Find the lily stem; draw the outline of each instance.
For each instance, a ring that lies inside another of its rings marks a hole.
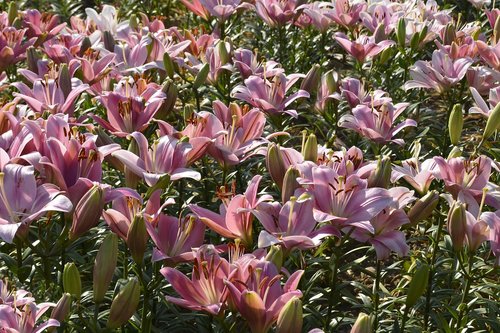
[[[374,316],[373,329],[375,333],[377,330],[378,325],[379,299],[380,284],[381,270],[381,261],[377,260],[375,281],[373,294],[374,300]]]

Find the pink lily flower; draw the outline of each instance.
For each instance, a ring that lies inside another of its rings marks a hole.
[[[362,82],[355,78],[348,77],[342,81],[340,87],[341,95],[347,102],[351,108],[353,108],[360,104],[363,104],[370,107],[377,107],[387,103],[389,103],[393,100],[385,95],[388,93],[382,90],[366,91],[363,86]],[[334,94],[336,99],[341,100],[340,96]]]
[[[52,38],[59,34],[66,26],[66,23],[59,24],[59,16],[46,13],[41,14],[37,9],[30,9],[25,12],[24,17],[24,24],[28,29],[26,34],[28,38],[36,37],[41,39],[42,43],[43,42]]]
[[[332,2],[314,2],[310,4],[305,4],[297,7],[297,11],[302,10],[305,15],[310,18],[312,25],[322,33],[325,33],[332,24],[333,22],[331,18],[334,10]],[[326,15],[330,13],[330,17]]]
[[[402,166],[394,165],[392,170],[391,181],[395,182],[402,178],[407,182],[417,191],[423,196],[428,190],[434,177],[434,173],[437,167],[436,162],[432,159],[428,159],[420,163],[417,158],[411,158],[406,160],[402,161]]]
[[[222,23],[226,20],[237,10],[246,6],[247,5],[241,4],[241,0],[198,0],[206,9],[213,16],[218,18]]]
[[[55,37],[43,43],[43,50],[51,60],[58,64],[63,63],[68,63],[75,58],[80,55],[80,51],[83,40],[85,36],[76,34],[60,34]]]
[[[244,195],[239,194],[235,196],[230,200],[226,199],[220,206],[220,215],[191,203],[188,207],[205,225],[223,237],[231,239],[240,239],[244,246],[249,247],[253,242],[253,217],[251,210],[255,209],[259,204],[270,199],[270,195],[265,195],[257,199],[257,190],[262,176],[254,176],[251,181]]]
[[[46,111],[52,114],[61,113],[68,114],[69,116],[73,116],[75,103],[82,92],[86,91],[89,87],[85,84],[79,84],[66,95],[57,80],[52,79],[40,80],[33,83],[33,88],[31,89],[25,84],[21,82],[12,83],[21,93],[14,93],[14,96],[22,98],[30,107],[34,111],[42,115]]]
[[[37,186],[33,167],[13,164],[7,164],[0,176],[0,236],[5,242],[12,243],[15,236],[19,228],[28,226],[30,222],[35,220],[47,212],[52,211],[68,212],[72,210],[72,205],[69,199],[62,194],[57,187],[51,184],[45,184]]]
[[[360,18],[360,13],[366,10],[366,3],[362,3],[350,4],[348,0],[335,0],[335,6],[334,11],[328,14],[327,15],[338,24],[348,28],[352,28],[359,22]]]
[[[137,81],[127,78],[121,80],[115,87],[114,91],[106,93],[98,97],[99,100],[107,110],[107,115],[108,121],[94,115],[92,117],[95,121],[113,134],[119,137],[125,137],[134,132],[142,132],[148,127],[150,122],[165,100],[166,96],[154,83],[147,84],[144,79],[138,79]]]
[[[115,54],[110,53],[101,57],[99,52],[89,49],[75,62],[79,62],[82,73],[82,81],[90,86],[93,93],[97,95],[103,95],[103,91],[110,89],[111,82],[110,73],[112,72],[112,68],[111,64],[115,62]]]
[[[277,1],[279,0],[255,0],[255,9],[259,17],[272,27],[285,25],[295,16],[296,12],[297,1],[295,0]]]
[[[465,242],[471,251],[474,252],[477,250],[482,243],[490,239],[491,229],[494,228],[495,224],[500,224],[500,212],[482,212],[479,217],[468,210],[466,212],[466,227]]]
[[[263,59],[260,63],[256,54],[250,50],[246,49],[237,49],[234,53],[233,62],[236,67],[239,71],[244,80],[253,75],[263,77],[273,77],[279,74],[284,73],[284,69],[280,67],[279,68],[280,64],[276,62],[271,60],[267,60]]]
[[[0,304],[4,304],[13,307],[21,307],[28,303],[32,303],[36,300],[32,296],[30,292],[22,289],[11,290],[8,281],[4,281],[0,279]]]
[[[37,305],[34,303],[25,304],[23,311],[18,311],[10,306],[4,304],[0,305],[0,324],[2,332],[15,333],[38,333],[44,331],[50,327],[60,327],[60,322],[54,319],[50,319],[36,327],[35,326],[37,320],[47,311],[49,307],[56,306],[52,303],[45,303]]]
[[[148,142],[146,137],[140,132],[135,132],[129,135],[137,142],[139,150],[139,156],[127,150],[120,150],[111,154],[122,162],[128,168],[135,174],[143,178],[149,186],[153,186],[164,176],[169,174],[170,180],[177,180],[183,178],[190,178],[196,180],[200,180],[201,176],[198,172],[185,168],[187,164],[187,157],[189,152],[192,148],[190,144],[186,142],[182,142],[170,136],[164,136],[155,141],[152,146],[148,149]]]
[[[199,0],[181,0],[185,7],[195,14],[195,15],[200,17],[204,19],[206,21],[208,21],[210,17],[210,13],[202,4]]]
[[[304,90],[300,90],[289,97],[285,97],[286,93],[302,75],[292,75],[286,76],[283,74],[277,74],[271,82],[264,78],[256,76],[251,76],[244,81],[244,85],[239,85],[232,90],[231,95],[235,98],[244,101],[268,114],[273,115],[283,112],[287,113],[297,118],[297,112],[294,110],[285,110],[291,103],[302,97],[307,98],[311,95]]]
[[[18,30],[13,27],[7,26],[0,29],[0,72],[4,71],[9,66],[17,63],[22,60],[26,57],[26,49],[33,44],[34,40],[31,39],[27,41],[24,41],[24,36],[27,29],[22,29]]]
[[[389,190],[390,195],[396,200],[390,204],[370,221],[374,230],[373,234],[365,229],[356,228],[351,235],[351,237],[361,242],[370,242],[376,251],[377,260],[385,260],[390,256],[391,250],[402,256],[406,256],[409,251],[409,247],[406,242],[405,234],[397,229],[401,226],[411,222],[403,209],[414,199],[413,192],[404,187],[396,187]]]
[[[210,245],[199,248],[195,253],[194,264],[190,279],[175,268],[165,267],[160,270],[161,274],[169,281],[173,288],[182,298],[167,296],[168,301],[185,308],[197,311],[204,311],[214,315],[218,315],[225,303],[227,295],[224,281],[229,277],[230,271],[230,265],[228,261],[220,257],[213,246]]]
[[[490,90],[488,102],[489,102],[489,107],[475,88],[471,87],[470,88],[473,98],[477,106],[470,108],[469,113],[478,113],[488,118],[498,103],[500,103],[500,85]]]
[[[392,7],[383,4],[376,4],[369,6],[367,11],[360,12],[360,18],[363,24],[371,33],[375,33],[379,27],[383,24],[384,26],[384,32],[386,36],[390,35],[398,21],[398,15],[390,8]]]
[[[488,66],[479,66],[475,67],[471,67],[467,70],[466,77],[469,87],[474,88],[482,95],[486,95],[492,89],[497,88],[500,81],[500,72],[493,69]]]
[[[483,220],[488,223],[490,230],[489,239],[492,253],[496,256],[495,266],[500,266],[500,209],[495,212],[488,213],[488,215],[483,217]],[[482,213],[485,214],[487,213]]]
[[[440,93],[446,90],[451,86],[456,84],[464,78],[468,68],[472,65],[472,60],[468,58],[452,60],[448,54],[440,50],[435,50],[433,53],[431,62],[418,60],[410,70],[410,74],[413,79],[405,83],[404,87],[406,90],[416,88],[433,89]]]
[[[462,202],[477,206],[483,198],[483,188],[489,189],[485,196],[485,203],[496,209],[500,209],[500,200],[498,200],[498,191],[493,184],[489,183],[489,179],[492,171],[492,160],[485,156],[481,156],[473,160],[467,160],[461,157],[453,158],[446,160],[439,156],[433,158],[437,164],[437,168],[434,172],[436,178],[444,180],[446,190],[450,192],[456,200],[461,192],[463,196]]]
[[[399,103],[395,105],[388,103],[381,106],[379,109],[375,108],[371,108],[365,105],[357,105],[352,111],[352,115],[343,115],[339,121],[339,126],[352,129],[364,136],[376,142],[381,143],[393,142],[399,145],[404,145],[404,139],[393,139],[393,137],[403,129],[411,126],[416,128],[417,124],[413,119],[407,119],[395,126],[394,125],[395,120],[406,108],[410,104],[406,103]]]
[[[340,45],[352,56],[360,63],[364,63],[368,57],[372,58],[391,46],[395,45],[395,42],[391,40],[386,40],[376,43],[374,37],[370,37],[365,35],[361,35],[354,41],[350,41],[346,35],[342,33],[336,33],[335,38]]]
[[[251,265],[248,275],[247,281],[232,280],[226,280],[226,282],[231,300],[240,314],[247,322],[252,333],[266,333],[276,321],[281,310],[286,303],[294,297],[302,297],[302,292],[296,289],[304,271],[298,270],[290,276],[284,286],[282,287],[280,283],[281,276],[272,262],[259,261],[254,269]]]
[[[280,208],[280,205],[262,204],[254,210],[254,214],[265,228],[260,234],[258,240],[258,244],[259,248],[263,248],[278,244],[282,244],[287,250],[291,250],[295,248],[302,250],[313,248],[319,245],[322,238],[329,235],[329,233],[322,233],[321,229],[314,231],[317,225],[313,215],[314,198],[307,194],[303,194],[297,198],[293,197]],[[266,211],[268,206],[271,206],[271,214]]]
[[[314,105],[315,109],[321,112],[325,111],[327,107],[329,101],[337,98],[338,94],[338,74],[333,71],[329,71],[323,74],[322,74],[321,78],[317,92],[317,99]]]
[[[368,222],[390,204],[393,200],[391,196],[387,190],[382,188],[367,188],[367,181],[362,179],[356,175],[351,175],[346,177],[338,175],[333,169],[323,166],[312,166],[311,171],[311,181],[304,179],[299,179],[301,184],[308,186],[307,191],[311,193],[315,199],[314,218],[319,222],[332,222],[332,234],[340,236],[340,230],[350,227],[363,228],[374,234],[374,227]]]

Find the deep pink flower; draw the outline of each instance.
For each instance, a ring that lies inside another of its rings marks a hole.
[[[391,181],[395,182],[402,178],[412,186],[416,190],[421,194],[425,194],[428,190],[432,181],[434,178],[434,174],[433,174],[437,167],[436,162],[432,159],[428,159],[420,163],[417,158],[411,158],[406,160],[402,161],[402,166],[394,165],[392,170]]]
[[[210,12],[204,7],[200,1],[201,0],[181,0],[181,1],[184,5],[188,9],[196,15],[202,18],[207,21],[209,20],[210,16]]]
[[[393,100],[385,95],[388,93],[382,90],[366,91],[361,81],[355,78],[348,77],[341,81],[340,89],[341,95],[347,102],[351,108],[353,108],[360,104],[363,104],[370,107],[377,107],[382,105],[386,103],[389,103]],[[336,99],[341,100],[340,96],[334,95]]]
[[[154,142],[150,148],[148,148],[148,142],[146,137],[140,132],[135,132],[130,135],[137,143],[139,150],[139,156],[127,150],[120,150],[113,153],[112,155],[121,161],[131,171],[137,175],[144,178],[145,182],[150,186],[153,186],[164,176],[169,174],[170,180],[177,180],[183,178],[191,178],[197,180],[201,178],[200,174],[196,171],[186,168],[188,153],[192,148],[190,144],[186,142],[182,142],[170,136],[163,136]]]
[[[34,303],[27,303],[21,312],[8,305],[0,304],[0,332],[4,333],[38,333],[43,331],[50,327],[59,327],[60,323],[54,319],[49,319],[35,328],[36,322],[49,308],[56,305],[52,303],[44,303],[37,305]]]
[[[387,103],[378,108],[371,108],[365,105],[357,105],[352,111],[352,115],[347,114],[341,117],[339,121],[339,126],[352,129],[364,136],[376,142],[381,143],[393,142],[400,145],[404,144],[403,139],[394,139],[394,136],[403,129],[410,126],[416,127],[417,123],[411,119],[407,119],[395,126],[394,125],[395,120],[405,109],[410,104],[406,103],[399,103],[395,105],[391,103]]]
[[[68,212],[72,210],[72,205],[69,199],[62,194],[57,187],[51,184],[45,184],[37,186],[33,167],[13,164],[7,164],[0,176],[0,238],[11,244],[19,228],[27,225],[47,212],[52,211]]]
[[[278,74],[273,78],[272,82],[257,76],[251,76],[244,81],[244,85],[240,85],[234,88],[231,93],[234,98],[244,101],[268,114],[272,115],[283,112],[287,113],[295,117],[297,116],[297,112],[294,110],[285,110],[289,105],[297,99],[303,97],[308,98],[310,94],[303,90],[300,90],[288,97],[284,97],[286,93],[301,76],[302,75],[292,75],[286,76],[283,74]]]
[[[24,41],[24,36],[27,29],[21,29],[19,30],[13,27],[8,26],[2,28],[0,25],[0,72],[4,71],[8,67],[22,60],[26,57],[26,49],[33,44],[34,40],[30,39],[31,40]]]
[[[24,17],[24,24],[28,29],[26,34],[28,38],[36,37],[42,39],[42,41],[48,40],[54,37],[61,32],[61,31],[66,25],[66,23],[59,24],[59,16],[46,13],[41,13],[36,9],[30,9],[25,12]]]
[[[278,26],[282,26],[286,24],[295,16],[296,12],[297,0],[287,0],[283,1],[273,0],[255,0],[255,8],[258,16],[267,23],[270,27]]]
[[[325,33],[332,24],[333,22],[331,18],[334,11],[332,2],[325,2],[319,1],[308,4],[305,4],[297,7],[297,11],[302,10],[305,15],[311,20],[311,24],[322,33]],[[330,17],[327,15],[330,14]]]
[[[341,33],[336,33],[335,36],[336,41],[352,56],[360,63],[364,63],[367,58],[372,58],[377,55],[384,50],[390,47],[396,43],[390,40],[386,40],[376,43],[374,37],[370,37],[365,35],[360,35],[355,41],[351,41],[345,34]]]
[[[244,7],[240,0],[198,0],[208,11],[212,16],[217,17],[220,21],[224,21],[230,17],[237,9]]]
[[[280,67],[280,64],[272,60],[268,60],[264,59],[260,62],[257,56],[253,51],[246,49],[240,49],[235,50],[233,60],[234,64],[239,71],[243,78],[246,79],[252,75],[256,76],[265,77],[273,77],[278,74],[284,73],[284,69]]]
[[[335,6],[334,11],[328,14],[327,15],[338,24],[348,28],[352,28],[359,22],[360,18],[360,13],[366,10],[366,3],[362,3],[350,4],[348,0],[335,0]]]
[[[500,72],[491,68],[488,66],[479,66],[475,67],[471,67],[467,70],[466,77],[469,87],[474,88],[482,95],[486,95],[492,89],[497,88],[500,81]]]

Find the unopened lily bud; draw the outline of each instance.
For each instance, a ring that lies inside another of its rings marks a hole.
[[[303,319],[302,302],[298,297],[294,296],[284,305],[280,312],[278,316],[276,327],[276,333],[298,333],[302,332]]]
[[[400,18],[399,22],[398,20],[397,32],[397,36],[396,34],[398,45],[403,48],[404,48],[406,44],[406,23],[404,18]]]
[[[439,194],[436,190],[432,190],[424,196],[416,201],[408,213],[408,217],[411,223],[410,225],[415,225],[419,222],[431,216],[434,210],[437,206],[439,202]]]
[[[59,322],[63,322],[67,317],[69,313],[71,306],[71,302],[72,302],[70,293],[64,293],[63,295],[58,302],[56,306],[52,310],[50,318],[58,320]]]
[[[185,104],[183,111],[183,114],[184,120],[186,123],[186,125],[191,118],[195,112],[195,109],[194,105],[187,103],[189,104]]]
[[[107,30],[103,32],[103,38],[105,49],[111,52],[114,52],[114,48],[116,43],[114,38],[110,31]]]
[[[104,299],[106,293],[112,280],[117,263],[118,253],[118,236],[114,233],[109,233],[104,239],[98,250],[93,270],[93,295],[95,303],[101,303]]]
[[[77,299],[80,299],[82,291],[81,279],[78,269],[74,263],[67,263],[64,268],[63,273],[63,287],[65,292],[70,294]]]
[[[493,28],[492,39],[493,44],[496,45],[500,40],[500,15],[499,15],[496,20]]]
[[[104,205],[104,191],[100,186],[96,184],[86,192],[77,204],[74,211],[72,224],[69,235],[69,239],[75,239],[82,235],[97,224],[101,216]]]
[[[357,319],[350,332],[353,333],[371,333],[372,331],[372,321],[370,316],[364,313],[360,313]]]
[[[386,27],[384,23],[380,23],[375,30],[373,35],[375,40],[375,43],[379,43],[388,39],[388,37],[385,31],[386,29]]]
[[[420,40],[420,34],[416,33],[418,34],[413,34],[411,38],[410,39],[410,46],[411,50],[415,51],[417,48],[419,44]]]
[[[161,108],[157,114],[160,118],[165,117],[173,110],[178,96],[178,91],[177,87],[173,81],[171,80],[173,79],[168,78],[165,82],[162,87],[162,91],[166,94],[166,98],[163,103]]]
[[[420,47],[423,43],[425,39],[427,36],[428,27],[429,26],[425,25],[424,26],[420,32],[419,35],[419,41],[416,47]]]
[[[133,220],[129,228],[127,236],[127,244],[130,250],[131,255],[136,263],[141,264],[145,253],[148,236],[147,230],[145,224],[144,218],[141,216],[136,216]]]
[[[140,20],[139,19],[136,14],[132,14],[130,17],[129,21],[129,25],[132,29],[136,29],[139,25]]]
[[[63,93],[66,99],[72,90],[72,87],[71,78],[67,64],[61,64],[58,80],[59,85]]]
[[[444,31],[443,41],[444,45],[450,45],[455,41],[456,37],[456,30],[455,26],[451,23],[448,23],[445,28]]]
[[[283,185],[283,179],[285,175],[286,171],[285,165],[283,159],[280,149],[275,143],[271,143],[268,148],[266,156],[266,163],[267,169],[271,176],[271,177],[281,191]]]
[[[303,155],[305,160],[316,162],[317,160],[318,145],[316,136],[314,134],[310,134],[304,146]]]
[[[417,267],[415,274],[413,276],[408,289],[406,301],[406,307],[413,307],[417,301],[424,292],[427,286],[428,282],[429,270],[429,266],[426,264],[422,264]]]
[[[379,63],[383,65],[384,64],[392,57],[392,48],[387,48],[382,51],[378,57],[379,61]]]
[[[449,117],[448,126],[450,140],[453,145],[457,145],[460,140],[463,127],[464,119],[463,121],[462,106],[459,104],[455,104]]]
[[[207,62],[200,70],[197,75],[193,83],[193,87],[194,89],[198,89],[201,85],[205,83],[206,80],[209,73],[209,65]]]
[[[310,93],[316,93],[320,81],[321,75],[321,69],[320,65],[316,64],[312,66],[312,67],[306,75],[304,79],[301,84],[300,89],[304,90]]]
[[[217,45],[218,50],[220,59],[222,64],[227,64],[225,63],[229,62],[230,58],[227,47],[226,42],[222,41],[220,41]]]
[[[338,73],[332,70],[330,70],[324,74],[326,84],[328,88],[328,92],[331,93],[337,91],[339,82],[339,78]]]
[[[371,173],[368,179],[368,187],[379,187],[386,188],[389,184],[392,170],[391,159],[387,156],[383,156],[378,160],[376,169]]]
[[[296,189],[300,186],[297,180],[297,179],[300,175],[299,171],[294,167],[292,165],[286,172],[283,180],[282,197],[282,202],[284,203],[290,200],[290,199],[294,194]]]
[[[139,303],[140,297],[140,286],[136,278],[131,278],[127,283],[116,296],[113,300],[111,307],[109,316],[107,324],[107,328],[115,329],[126,323],[130,319],[137,309]]]
[[[280,273],[283,262],[283,251],[281,246],[279,245],[272,245],[269,250],[269,251],[266,256],[266,260],[271,262],[276,266],[278,273],[279,271]]]
[[[456,251],[460,251],[463,247],[465,239],[467,222],[466,221],[466,205],[463,203],[455,202],[450,209],[448,216],[447,226],[452,241],[453,247]]]
[[[14,22],[18,16],[18,11],[16,1],[12,1],[9,3],[8,10],[8,22],[11,27],[14,23]]]
[[[483,133],[483,140],[485,140],[489,138],[494,132],[500,129],[500,104],[499,102],[490,114],[486,124],[486,126]]]
[[[37,49],[32,46],[30,46],[26,51],[26,60],[28,68],[31,71],[38,74],[38,61],[40,58],[36,50]]]
[[[90,48],[91,48],[92,45],[89,37],[85,37],[82,41],[79,52],[79,56],[82,57],[86,51]]]
[[[175,69],[174,64],[168,52],[165,52],[163,56],[163,62],[165,70],[168,76],[172,79],[174,79],[174,77]]]
[[[136,189],[140,180],[143,178],[141,177],[140,177],[126,166],[124,166],[125,182],[126,186],[133,189]],[[128,151],[129,151],[137,155],[139,155],[139,150],[137,142],[133,139],[131,139],[129,144]]]
[[[454,158],[462,156],[462,151],[459,147],[455,146],[454,146],[450,152],[447,157],[448,160],[452,158]]]

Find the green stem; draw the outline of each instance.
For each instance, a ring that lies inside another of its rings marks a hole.
[[[125,244],[125,248],[123,252],[123,278],[126,279],[128,278],[128,249],[126,245]]]
[[[406,305],[404,312],[401,326],[401,330],[399,331],[404,332],[405,332],[405,328],[408,316],[408,314],[410,307],[407,307]]]
[[[329,332],[329,327],[331,319],[332,313],[333,308],[335,304],[336,290],[336,285],[338,273],[338,269],[340,262],[340,256],[339,249],[337,246],[332,254],[331,263],[331,274],[330,287],[330,291],[328,299],[328,309],[327,316],[325,321],[324,330]]]
[[[461,302],[459,306],[459,313],[456,326],[456,332],[460,332],[462,327],[461,323],[466,310],[467,310],[466,300],[472,283],[472,271],[473,261],[474,255],[471,253],[469,253],[468,262],[468,271],[464,271],[465,284],[464,289],[462,296]]]
[[[381,261],[377,260],[376,270],[376,274],[375,283],[373,288],[374,306],[374,316],[373,329],[375,333],[377,331],[378,323],[379,302],[380,276],[381,278]]]

